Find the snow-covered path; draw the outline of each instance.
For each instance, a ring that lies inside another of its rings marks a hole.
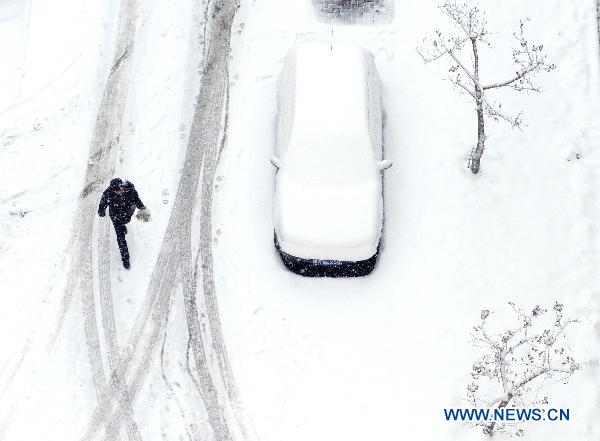
[[[198,240],[192,245],[192,219],[210,215],[213,175],[221,143],[223,118],[227,96],[230,28],[237,6],[234,1],[203,4],[156,5],[140,10],[137,0],[123,0],[112,61],[93,132],[85,180],[73,223],[75,227],[68,246],[71,257],[65,292],[60,302],[48,295],[48,309],[40,312],[44,323],[54,321],[50,318],[57,309],[58,319],[51,325],[42,325],[50,335],[49,340],[40,335],[24,348],[23,355],[3,378],[4,391],[11,392],[4,401],[11,412],[2,414],[2,437],[9,433],[11,439],[29,438],[43,427],[22,426],[31,407],[22,403],[23,383],[29,378],[38,383],[49,374],[36,372],[43,360],[59,367],[65,364],[86,387],[93,384],[97,399],[84,395],[78,402],[62,406],[62,417],[78,421],[69,428],[57,421],[43,436],[88,440],[101,439],[154,439],[157,432],[184,433],[191,439],[229,440],[244,428],[236,423],[239,412],[231,402],[237,398],[219,325],[213,292],[195,294],[201,276],[204,288],[210,289],[211,255],[202,254],[203,271],[199,272],[191,252],[198,254]],[[96,210],[101,191],[114,174],[131,178],[154,213],[153,232],[141,231],[131,223],[129,239],[134,269],[123,275],[108,219],[97,221]],[[165,145],[149,145],[145,129],[152,133],[158,126],[172,151],[164,155]],[[41,412],[50,414],[47,400],[64,399],[61,393],[45,396],[32,388]],[[169,184],[179,185],[171,206],[169,186],[146,197],[144,188]],[[161,410],[175,402],[183,421],[172,428],[173,420]],[[194,220],[201,237],[210,236],[210,222]],[[187,55],[180,65],[164,66],[164,56]],[[64,345],[75,345],[77,357],[61,355]],[[154,101],[158,94],[164,107],[144,108],[144,102]],[[185,41],[176,48],[163,38],[175,31],[175,42]],[[162,73],[166,73],[166,88],[155,91]],[[182,103],[181,111],[168,116],[168,107]],[[155,72],[148,72],[147,63],[163,63]],[[62,375],[53,379],[56,384],[74,382]],[[197,201],[203,201],[209,210],[196,211]],[[189,139],[183,121],[191,119]],[[167,95],[172,86],[176,88],[175,100]],[[186,147],[185,157],[178,153],[177,146]],[[192,14],[180,14],[177,8],[187,8]],[[159,210],[161,200],[170,210]],[[182,353],[187,365],[177,361]],[[159,420],[149,417],[158,410]],[[177,131],[166,129],[175,122]],[[87,346],[87,359],[80,360]],[[166,391],[156,396],[155,388]],[[202,173],[206,182],[199,185]],[[195,71],[201,65],[201,76]],[[193,80],[196,90],[188,85]]]
[[[102,317],[101,328],[96,313],[94,282],[93,228],[96,220],[97,204],[105,183],[114,175],[123,118],[130,79],[131,63],[130,58],[134,50],[137,11],[138,7],[137,0],[127,0],[122,3],[114,58],[97,116],[92,139],[86,174],[74,223],[74,230],[71,242],[72,261],[68,276],[68,281],[58,318],[58,328],[51,338],[51,346],[60,331],[74,293],[81,292],[83,309],[85,338],[98,402],[104,403],[104,397],[123,393],[124,416],[129,440],[141,440],[140,433],[134,419],[130,397],[125,391],[125,379],[119,365],[119,349],[111,289],[110,266],[110,233],[107,221],[99,231],[98,240],[98,280]],[[100,330],[104,332],[108,371],[104,370]],[[101,405],[102,418],[108,420],[109,402]]]
[[[225,414],[226,404],[221,401],[230,397],[219,397],[219,387],[209,364],[207,354],[215,351],[225,383],[230,385],[229,390],[234,391],[227,368],[228,364],[214,303],[208,282],[204,283],[211,341],[205,334],[207,349],[203,340],[196,296],[197,271],[192,262],[191,224],[201,172],[206,183],[202,185],[200,200],[211,207],[212,178],[220,145],[221,123],[228,84],[227,79],[230,28],[236,9],[235,3],[211,3],[207,50],[202,79],[181,176],[170,219],[165,231],[163,242],[140,312],[121,356],[117,352],[115,330],[109,286],[110,265],[101,261],[99,273],[108,277],[98,279],[103,300],[103,313],[109,317],[103,324],[107,337],[108,358],[111,372],[108,389],[99,394],[99,403],[87,426],[85,440],[92,440],[102,425],[106,425],[105,439],[116,439],[122,421],[127,422],[129,439],[140,439],[133,420],[132,401],[136,399],[147,377],[177,291],[176,275],[181,273],[188,334],[188,355],[194,359],[198,385],[214,438],[219,441],[232,439],[232,431],[237,429],[228,422]],[[100,252],[109,255],[107,247],[101,244],[108,244],[108,228],[104,227],[100,240]],[[203,257],[202,280],[210,280],[210,258]],[[91,358],[101,363],[98,341],[93,347],[96,351]],[[210,236],[210,223],[200,222],[209,231],[200,230],[201,237]],[[92,328],[91,334],[95,332],[97,324],[92,321],[85,329]],[[93,371],[98,371],[92,362]],[[116,403],[113,412],[113,399]]]
[[[201,252],[203,286],[208,319],[208,331],[202,332],[197,303],[197,269],[193,266],[191,242],[192,220],[201,173],[203,178],[200,196],[201,206],[210,207],[212,202],[212,179],[220,146],[221,125],[228,84],[229,41],[230,29],[236,9],[236,4],[225,2],[212,5],[214,12],[209,28],[205,66],[180,182],[170,219],[143,304],[144,311],[139,316],[121,361],[121,368],[123,372],[131,371],[129,396],[135,398],[148,372],[152,357],[169,314],[176,291],[176,276],[179,270],[183,283],[183,292],[188,331],[188,350],[195,363],[200,391],[216,441],[233,439],[231,432],[237,429],[227,419],[225,412],[227,405],[221,400],[234,396],[228,366],[227,356],[222,339],[213,291],[210,282],[212,270],[210,252],[210,247],[202,247],[208,254]],[[215,351],[223,380],[214,377],[206,354]],[[210,224],[201,217],[200,232],[201,244],[210,238]],[[88,433],[97,428],[103,414],[101,403],[89,425]],[[127,393],[119,392],[117,415],[123,414],[127,407]],[[219,397],[218,381],[224,381],[229,394],[224,397]],[[150,331],[146,340],[142,334],[149,321]],[[119,423],[118,418],[108,429],[117,430]],[[129,365],[133,362],[137,365],[133,368]],[[138,352],[139,361],[135,359]]]

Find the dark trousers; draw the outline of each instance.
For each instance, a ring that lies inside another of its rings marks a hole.
[[[118,246],[121,254],[122,261],[124,262],[129,261],[129,255],[127,243],[125,237],[127,230],[126,225],[121,223],[117,222],[113,219],[113,225],[116,233],[117,241]]]

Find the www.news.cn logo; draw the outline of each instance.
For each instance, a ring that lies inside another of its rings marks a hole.
[[[516,422],[533,421],[569,421],[570,417],[570,409],[552,409],[529,408],[531,409],[517,408],[485,409],[470,408],[452,408],[450,409],[444,409],[444,414],[447,421],[485,422],[491,422],[512,421]]]

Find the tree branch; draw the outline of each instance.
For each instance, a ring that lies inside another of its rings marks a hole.
[[[449,78],[450,81],[457,86],[458,86],[464,90],[474,99],[476,99],[475,93],[465,85],[461,82],[459,78]]]
[[[461,69],[467,74],[473,83],[476,87],[480,87],[479,83],[477,79],[473,73],[468,69],[467,69],[457,56],[455,54],[453,50],[448,50],[447,52]]]
[[[482,95],[485,110],[488,115],[489,116],[497,121],[497,120],[501,119],[507,122],[513,126],[513,127],[521,130],[523,125],[522,112],[520,112],[516,117],[512,117],[503,113],[500,109],[501,107],[501,103],[497,109],[493,104],[489,102],[486,95]]]
[[[513,78],[502,82],[494,83],[482,86],[483,90],[493,89],[500,88],[512,85],[514,83],[537,69],[540,66],[532,66],[529,68],[519,73]]]
[[[542,71],[548,72],[555,69],[555,65],[546,63],[546,55],[542,54],[543,49],[543,45],[530,44],[525,37],[524,27],[527,20],[520,22],[519,34],[513,32],[513,36],[517,39],[518,44],[518,48],[513,50],[513,61],[519,68],[514,77],[507,80],[493,83],[483,86],[484,90],[506,87],[510,87],[518,91],[526,90],[540,92],[540,88],[531,82],[529,75]]]

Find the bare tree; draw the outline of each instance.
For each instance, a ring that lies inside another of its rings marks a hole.
[[[484,13],[476,6],[470,6],[465,3],[459,3],[455,0],[444,1],[440,7],[443,14],[449,18],[454,30],[451,35],[444,35],[440,30],[436,30],[434,39],[424,39],[422,46],[417,49],[426,64],[444,58],[449,58],[452,63],[449,69],[449,79],[459,91],[467,95],[474,102],[477,116],[477,143],[471,152],[469,166],[474,175],[479,172],[481,158],[485,149],[486,134],[485,129],[485,115],[497,121],[502,120],[517,128],[521,128],[523,122],[521,113],[515,116],[508,115],[503,112],[501,103],[492,101],[487,97],[490,91],[505,88],[510,88],[516,91],[525,91],[540,92],[540,87],[533,82],[534,76],[541,71],[549,72],[554,69],[555,65],[547,63],[543,50],[543,45],[532,44],[527,40],[524,30],[527,20],[521,20],[519,30],[513,33],[517,44],[513,50],[512,55],[515,71],[512,77],[499,81],[483,82],[480,73],[480,46],[491,47]],[[471,51],[470,59],[468,63],[462,52],[465,47],[469,47]]]
[[[563,304],[555,302],[552,308],[553,314],[547,314],[547,310],[536,305],[529,313],[524,311],[513,303],[508,302],[516,316],[517,323],[503,332],[491,333],[488,323],[490,316],[490,310],[482,310],[480,324],[473,328],[472,336],[474,343],[481,351],[481,355],[473,365],[471,374],[473,381],[467,388],[467,399],[474,407],[485,407],[491,409],[502,409],[508,406],[541,407],[549,404],[549,399],[544,393],[544,385],[548,380],[566,383],[575,372],[590,364],[577,362],[568,346],[565,333],[568,327],[579,320],[567,319],[563,317]],[[493,422],[483,422],[478,424],[486,434],[491,435],[496,432],[508,430],[504,425]],[[524,432],[515,425],[515,432],[518,436]]]

